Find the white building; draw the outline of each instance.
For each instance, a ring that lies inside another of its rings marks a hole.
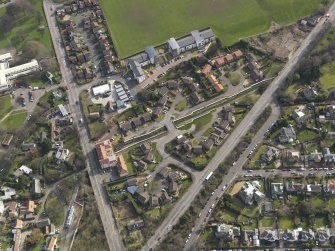
[[[132,70],[134,77],[138,82],[138,83],[142,83],[145,79],[145,75],[141,67],[140,63],[134,60],[134,59],[130,59],[129,58],[128,63],[130,70]]]
[[[94,96],[104,95],[105,94],[111,92],[111,85],[108,83],[106,84],[93,87],[92,88],[92,92]]]
[[[27,175],[29,175],[32,171],[32,169],[24,165],[23,165],[18,169]]]
[[[252,183],[248,182],[245,183],[245,184],[239,193],[239,195],[245,204],[247,204],[251,205],[255,202],[258,204],[265,196],[264,194],[259,191],[259,190],[261,186],[258,181],[253,181]]]
[[[190,35],[181,38],[177,40],[174,38],[170,38],[167,42],[169,50],[174,56],[176,56],[183,52],[191,50],[197,48],[198,50],[202,50],[205,44],[207,44],[212,41],[215,40],[215,36],[211,28],[206,29],[201,31],[197,30],[192,31]]]
[[[9,89],[11,85],[10,81],[16,78],[21,75],[25,75],[38,70],[40,69],[38,62],[35,59],[28,63],[27,63],[10,68],[9,63],[12,59],[12,57],[10,53],[5,53],[7,54],[0,55],[0,91],[5,91]]]

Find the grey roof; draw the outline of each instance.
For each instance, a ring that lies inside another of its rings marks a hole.
[[[191,34],[195,40],[195,41],[198,45],[199,42],[200,44],[202,40],[202,38],[198,30],[195,30],[191,32]]]
[[[157,56],[157,53],[154,47],[152,46],[147,46],[146,48],[145,46],[145,51],[149,58],[149,59],[153,58]]]
[[[136,55],[130,58],[131,59],[141,64],[141,63],[145,62],[149,60],[149,57],[147,53],[143,52],[141,53]]]
[[[177,42],[180,48],[181,47],[185,47],[190,45],[195,44],[196,40],[195,39],[192,35],[188,35],[190,36],[187,36],[183,38],[177,40]]]
[[[168,41],[169,47],[173,50],[178,50],[180,47],[175,38],[170,38]]]
[[[129,59],[128,62],[132,70],[135,77],[140,77],[144,75],[144,73],[139,63],[133,59]]]
[[[216,37],[215,36],[211,28],[201,31],[200,32],[200,36],[204,39],[208,39],[212,37]]]

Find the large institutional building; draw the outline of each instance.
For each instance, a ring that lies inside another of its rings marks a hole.
[[[11,85],[11,80],[19,76],[20,75],[24,75],[40,69],[38,62],[35,59],[28,63],[27,63],[10,68],[9,63],[12,59],[12,57],[10,53],[5,53],[7,54],[0,55],[0,92],[9,90]]]

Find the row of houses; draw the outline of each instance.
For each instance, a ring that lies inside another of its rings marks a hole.
[[[203,50],[205,45],[216,39],[211,27],[200,31],[196,30],[192,31],[190,35],[178,39],[172,38],[167,41],[168,51],[175,57],[179,55],[184,52],[189,51],[194,49]],[[128,59],[128,66],[133,73],[135,79],[140,83],[144,81],[146,77],[144,72],[142,68],[149,65],[153,65],[157,64],[158,54],[156,50],[153,46],[146,46],[144,51]]]
[[[98,0],[85,0],[81,1],[75,1],[67,4],[62,7],[58,8],[56,11],[57,16],[61,17],[65,15],[66,14],[79,13],[84,11],[95,6],[98,6],[99,3]]]
[[[298,242],[307,242],[316,240],[322,243],[329,241],[330,237],[335,236],[335,229],[331,228],[318,228],[315,232],[311,229],[305,230],[301,228],[284,230],[280,229],[264,229],[260,230],[256,229],[246,230],[241,231],[241,227],[223,223],[217,226],[215,234],[219,238],[229,242],[235,239],[243,239],[245,243],[249,246],[253,246],[258,247],[261,245],[261,240],[264,244],[269,243],[273,243],[281,240],[289,243]]]

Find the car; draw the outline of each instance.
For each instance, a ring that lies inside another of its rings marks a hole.
[[[188,236],[188,238],[190,238],[192,234],[191,232]]]
[[[214,195],[215,191],[214,192],[213,190],[212,195]]]
[[[190,239],[186,239],[185,243],[187,243],[189,240]]]
[[[199,218],[201,215],[201,211],[199,214]]]
[[[214,202],[211,206],[212,210],[215,206],[215,205]]]

